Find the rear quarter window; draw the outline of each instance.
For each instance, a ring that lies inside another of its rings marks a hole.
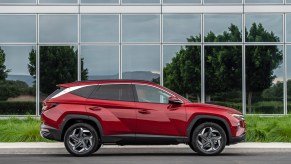
[[[91,94],[96,88],[97,87],[99,86],[96,85],[92,85],[94,86],[86,86],[75,90],[70,92],[70,93],[81,97],[88,98],[89,98],[89,97]]]
[[[45,100],[49,100],[50,99],[67,88],[63,87],[60,87],[60,88],[56,90],[48,96]]]

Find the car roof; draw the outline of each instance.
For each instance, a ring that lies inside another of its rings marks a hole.
[[[70,82],[72,83],[59,84],[56,86],[63,87],[67,87],[65,88],[69,87],[78,86],[86,85],[103,84],[116,84],[120,83],[125,84],[123,83],[128,84],[132,84],[130,83],[139,84],[147,84],[158,85],[154,83],[149,81],[141,80],[137,80],[121,79],[113,79],[115,80],[110,79],[108,80],[94,80],[80,81]]]

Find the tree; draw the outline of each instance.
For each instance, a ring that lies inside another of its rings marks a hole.
[[[206,92],[207,93],[210,101],[210,96],[216,93],[230,92],[236,90],[241,90],[242,76],[242,51],[241,46],[205,46],[205,78]],[[261,93],[272,85],[272,83],[275,78],[273,72],[282,62],[283,57],[281,52],[276,46],[270,45],[264,45],[260,46],[246,46],[246,78],[248,97],[248,106],[250,111],[251,109],[252,92],[257,92]],[[169,64],[166,65],[164,69],[164,85],[183,95],[188,94],[192,95],[197,93],[200,89],[200,49],[196,46],[187,46],[179,51]],[[279,38],[272,32],[267,32],[261,24],[257,25],[254,23],[248,32],[246,29],[246,41],[253,42],[262,42],[267,41],[274,42],[278,42]],[[242,41],[242,36],[238,27],[232,24],[231,24],[228,30],[217,36],[211,31],[205,36],[205,42],[238,42]],[[187,40],[190,42],[195,42],[197,37],[192,36]]]
[[[72,82],[77,80],[77,68],[78,58],[77,51],[74,50],[74,47],[68,46],[41,46],[40,49],[40,68],[39,66],[40,76],[39,78],[40,82],[40,91],[44,94],[49,94],[56,89],[56,84]],[[36,52],[33,48],[29,55],[29,62],[28,69],[31,76],[36,77]],[[81,61],[81,69],[82,79],[87,79],[88,70],[83,68],[83,58]]]
[[[35,90],[34,90],[28,86],[25,82],[17,80],[18,81],[6,80],[1,80],[0,83],[0,101],[5,101],[9,98],[16,97],[22,95],[33,95],[35,92]]]
[[[242,54],[241,56],[242,51],[241,46],[205,46],[205,83],[206,101],[209,102],[211,101],[211,96],[218,93],[233,91],[237,90],[241,90],[242,78],[241,74],[242,70]],[[239,42],[243,39],[240,31],[238,27],[232,24],[231,24],[227,31],[224,31],[223,34],[216,36],[211,30],[205,37],[205,42]]]
[[[199,102],[200,95],[201,77],[201,50],[200,46],[184,46],[186,47],[181,47],[180,51],[176,53],[176,57],[173,58],[171,63],[167,64],[164,68],[164,84],[165,86],[182,95],[187,97],[191,96],[196,97],[196,95]],[[196,41],[201,39],[200,35],[196,37],[190,36],[192,37],[188,38],[188,42],[196,42]]]
[[[0,80],[5,80],[7,78],[8,74],[10,71],[11,70],[7,70],[5,64],[5,60],[6,56],[4,50],[1,49],[1,46],[0,48]]]
[[[248,97],[248,112],[251,113],[252,111],[251,107],[252,105],[252,96],[254,92],[260,93],[271,86],[273,81],[276,77],[273,71],[281,65],[283,60],[283,56],[282,51],[280,51],[276,45],[257,45],[255,46],[247,46],[246,49],[246,89]],[[246,29],[246,41],[253,42],[267,42],[265,41],[274,42],[279,42],[279,37],[275,36],[273,32],[269,32],[265,30],[261,23],[258,25],[254,22],[251,27],[249,33]]]

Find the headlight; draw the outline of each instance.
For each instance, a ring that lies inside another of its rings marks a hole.
[[[238,114],[232,114],[232,116],[240,120],[244,120],[244,115]]]

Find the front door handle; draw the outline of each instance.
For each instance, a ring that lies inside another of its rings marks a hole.
[[[90,107],[89,109],[93,111],[100,111],[101,109],[101,108],[96,106],[94,107]]]
[[[138,112],[142,114],[150,114],[150,111],[148,110],[139,110]]]

